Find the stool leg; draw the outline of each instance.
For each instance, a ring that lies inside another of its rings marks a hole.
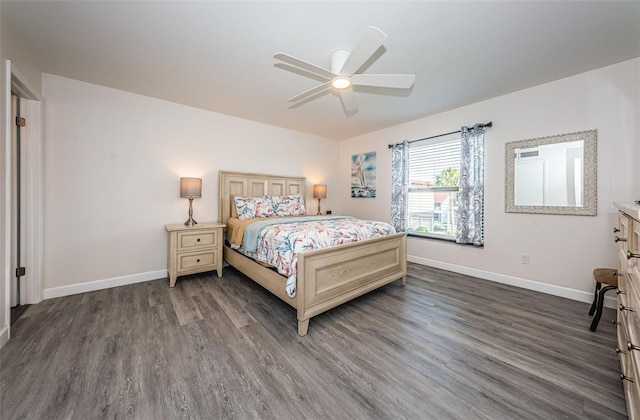
[[[600,282],[596,282],[596,284],[594,300],[589,311],[589,315],[592,316],[594,313],[595,312],[599,294],[599,291],[601,287],[601,283]]]
[[[595,332],[603,311],[604,297],[605,293],[609,290],[617,289],[617,286],[605,286],[600,292],[598,298],[597,308],[595,316],[590,327],[590,330]]]

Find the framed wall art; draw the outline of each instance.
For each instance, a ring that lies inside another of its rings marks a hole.
[[[376,152],[365,153],[352,155],[351,162],[351,197],[360,198],[371,198],[376,197]]]

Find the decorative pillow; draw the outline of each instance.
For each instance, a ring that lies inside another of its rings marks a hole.
[[[238,219],[242,220],[256,218],[271,217],[275,215],[272,202],[271,197],[267,196],[249,197],[243,197],[237,196],[233,198],[238,215]]]
[[[293,194],[295,195],[277,196],[272,196],[273,209],[276,216],[284,216],[305,215],[306,211],[303,198],[301,194]]]
[[[235,197],[241,197],[239,196],[231,195],[231,217],[238,218],[238,213],[237,208],[235,202]]]

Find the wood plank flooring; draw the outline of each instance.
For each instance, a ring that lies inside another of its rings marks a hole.
[[[229,266],[221,279],[211,274],[181,277],[173,290],[165,279],[50,300],[29,307],[12,328],[12,338],[0,352],[0,418],[5,419],[181,419],[610,419],[627,418],[615,347],[615,329],[608,323],[616,314],[608,308],[596,333],[589,332],[589,305],[409,263],[408,286],[401,288],[398,281],[312,319],[307,337],[297,336],[295,311]]]

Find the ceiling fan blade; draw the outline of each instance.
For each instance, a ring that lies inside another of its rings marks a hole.
[[[411,74],[355,74],[350,78],[353,85],[392,88],[401,88],[406,89],[411,87],[414,83],[415,79],[415,75]]]
[[[343,90],[340,90],[340,96],[345,109],[348,112],[350,112],[357,109],[357,102],[354,94],[351,88]]]
[[[341,74],[351,76],[383,45],[384,41],[388,38],[386,34],[379,29],[372,26],[369,26],[363,37],[362,37],[349,56],[340,71]]]
[[[276,59],[295,66],[312,72],[322,76],[328,79],[336,78],[336,75],[329,71],[313,64],[300,59],[296,58],[284,53],[278,53],[274,55],[275,60]]]
[[[331,82],[327,82],[306,91],[289,99],[288,101],[291,102],[295,102],[306,98],[311,96],[324,90],[328,90],[330,87]]]

